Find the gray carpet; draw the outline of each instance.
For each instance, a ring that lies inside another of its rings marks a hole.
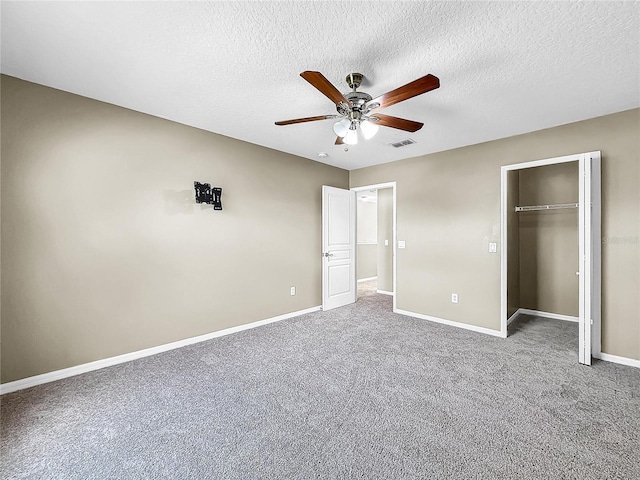
[[[392,314],[390,296],[378,295],[369,284],[356,304],[329,312],[317,312],[117,366],[2,396],[1,478],[94,479],[154,478],[277,479],[343,478],[348,479],[501,479],[640,479],[640,370],[601,361],[588,368],[577,364],[577,323],[526,318],[515,323],[507,340]]]

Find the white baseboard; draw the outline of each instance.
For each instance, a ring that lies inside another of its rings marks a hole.
[[[517,309],[508,319],[507,322],[507,326],[509,326],[518,316],[521,312],[521,309]]]
[[[358,283],[372,280],[376,280],[377,278],[377,276],[372,276],[374,277],[370,277],[359,279],[357,281]]]
[[[389,295],[393,296],[394,294],[393,292],[381,290],[376,290],[377,293],[382,294]]]
[[[395,309],[394,312],[400,314],[430,321],[476,332],[504,338],[505,337],[500,330],[495,330],[463,323],[417,313],[399,309]]]
[[[620,364],[637,368],[640,368],[640,360],[632,359],[624,357],[603,353],[595,354],[594,352],[593,357],[602,360]]]
[[[63,369],[42,374],[6,383],[0,385],[0,395],[13,392],[92,371],[119,364],[201,342],[268,324],[321,310],[321,306],[317,306],[306,309],[234,327],[166,344],[120,355],[99,360]]]
[[[567,315],[541,311],[530,309],[519,308],[512,316],[508,319],[507,324],[508,325],[518,317],[521,314],[546,318],[558,320],[567,321],[578,323],[579,321],[579,317],[571,316]]]

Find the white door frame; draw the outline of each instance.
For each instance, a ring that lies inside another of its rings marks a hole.
[[[397,293],[396,274],[397,242],[396,219],[396,181],[392,182],[389,182],[363,186],[356,187],[352,187],[351,190],[356,192],[360,191],[378,189],[392,188],[392,242],[393,248],[392,257],[392,274],[393,278],[392,280],[393,290],[392,294],[393,300],[393,311],[396,312],[396,303]],[[356,244],[357,242],[357,236],[356,238]]]
[[[505,339],[507,335],[507,261],[508,256],[507,225],[507,175],[509,171],[576,161],[579,161],[579,183],[580,187],[579,212],[579,271],[580,279],[579,362],[590,365],[592,356],[598,357],[601,353],[601,326],[600,321],[601,303],[601,214],[600,151],[585,153],[509,165],[501,167],[501,334]],[[590,226],[590,231],[584,230]]]

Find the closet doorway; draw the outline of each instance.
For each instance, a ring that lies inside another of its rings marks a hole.
[[[600,151],[573,155],[504,166],[501,170],[501,333],[506,338],[508,324],[520,314],[532,314],[565,320],[577,320],[579,325],[578,358],[580,363],[590,365],[592,356],[600,355]]]
[[[393,296],[393,301],[395,309],[395,279],[396,197],[395,182],[385,183],[352,188],[356,193],[357,202],[356,255],[356,265],[357,280],[368,284],[375,283],[376,292]]]

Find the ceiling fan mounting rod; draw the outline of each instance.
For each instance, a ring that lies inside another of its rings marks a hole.
[[[346,81],[349,86],[349,87],[353,89],[353,92],[355,92],[362,82],[363,76],[361,73],[351,73],[346,76]]]

